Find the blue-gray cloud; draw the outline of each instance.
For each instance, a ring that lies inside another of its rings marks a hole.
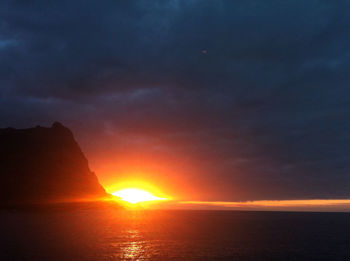
[[[146,140],[155,135],[171,141],[167,149],[176,151],[181,155],[189,155],[194,164],[203,164],[208,172],[195,174],[202,183],[220,187],[207,197],[214,200],[350,197],[349,154],[350,136],[349,60],[350,32],[349,3],[345,1],[204,1],[102,1],[39,1],[2,1],[0,5],[0,102],[1,125],[27,126],[61,120],[81,132],[82,126],[93,135],[97,133],[96,125],[117,129],[120,137],[127,133],[141,136]],[[219,191],[224,191],[225,198],[218,198]]]

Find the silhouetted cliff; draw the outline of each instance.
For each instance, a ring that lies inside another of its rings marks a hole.
[[[26,129],[14,129],[12,128],[0,129],[0,204],[3,205],[30,203],[45,203],[70,200],[90,198],[91,199],[106,196],[106,192],[99,183],[94,173],[90,171],[87,160],[78,145],[73,136],[72,132],[61,124],[56,122],[50,128],[38,127]]]

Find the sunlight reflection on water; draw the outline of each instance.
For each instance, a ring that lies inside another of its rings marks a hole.
[[[124,236],[124,240],[123,241],[118,243],[116,242],[112,243],[113,247],[114,247],[116,252],[115,257],[119,258],[123,260],[145,260],[148,258],[146,252],[146,242],[142,237],[139,230],[135,229],[128,229],[123,232]]]
[[[143,241],[139,241],[140,239],[139,231],[137,230],[128,230],[126,234],[127,234],[128,239],[126,244],[125,245],[121,247],[121,258],[131,259],[135,259],[135,258],[139,259],[143,258]]]

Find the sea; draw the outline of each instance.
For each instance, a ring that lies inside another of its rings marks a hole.
[[[0,260],[61,260],[215,260],[284,260],[308,260],[350,260],[350,213],[323,213],[277,212],[214,211],[188,210],[123,210],[110,208],[90,209],[81,209],[28,211],[6,210],[0,210]]]

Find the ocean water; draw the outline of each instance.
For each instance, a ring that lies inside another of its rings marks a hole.
[[[20,211],[14,212],[0,211],[0,260],[161,260],[297,260],[350,260],[350,213],[310,213],[264,212],[210,211],[166,210],[128,211],[105,208],[103,209],[80,209],[60,211]]]

